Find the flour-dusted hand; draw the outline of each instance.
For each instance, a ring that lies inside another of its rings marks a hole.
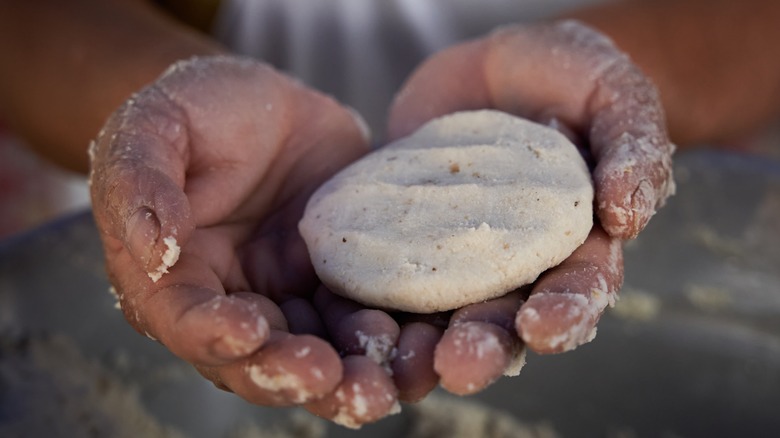
[[[127,319],[138,331],[159,340],[174,353],[194,364],[206,378],[252,402],[270,406],[305,404],[330,399],[333,417],[354,401],[336,391],[348,382],[362,382],[386,371],[370,360],[342,358],[329,340],[327,321],[320,320],[313,300],[319,284],[296,226],[311,192],[337,170],[367,152],[367,134],[351,110],[260,63],[228,56],[188,60],[174,65],[161,78],[129,100],[110,119],[92,147],[91,190],[95,216],[104,243],[109,273]],[[355,426],[378,419],[395,409],[396,390],[388,376],[379,391],[383,398],[348,420]],[[387,316],[378,311],[352,326],[365,331]]]
[[[461,310],[473,316],[466,321],[457,313],[435,350],[435,366],[444,386],[456,393],[475,393],[500,376],[505,365],[518,363],[519,346],[508,340],[519,336],[525,345],[539,353],[565,352],[591,340],[602,312],[616,297],[623,280],[621,240],[635,237],[674,190],[670,163],[674,148],[668,138],[661,103],[656,88],[608,38],[574,20],[526,26],[507,26],[479,39],[454,46],[434,55],[416,70],[399,93],[392,108],[389,123],[390,139],[407,135],[431,119],[457,111],[494,108],[558,128],[576,143],[591,163],[595,190],[595,211],[599,220],[582,246],[558,266],[549,270],[524,292],[528,300],[506,299],[469,306]],[[484,354],[487,344],[493,346],[491,355]]]

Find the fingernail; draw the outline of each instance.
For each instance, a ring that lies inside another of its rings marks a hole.
[[[631,200],[631,205],[634,231],[631,233],[635,236],[646,226],[650,219],[655,213],[656,196],[652,184],[646,180],[642,180],[639,185],[632,195]]]
[[[136,260],[140,261],[143,268],[148,268],[151,261],[154,248],[160,234],[160,224],[155,214],[149,208],[143,207],[137,210],[127,221],[126,226],[125,245]]]

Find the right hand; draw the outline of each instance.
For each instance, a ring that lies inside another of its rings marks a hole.
[[[368,151],[368,138],[354,114],[330,99],[256,61],[219,56],[179,62],[158,80],[129,100],[109,119],[92,149],[91,193],[94,213],[104,246],[109,275],[127,320],[139,332],[158,340],[174,353],[189,362],[216,385],[259,405],[278,406],[304,404],[318,414],[356,426],[385,416],[396,407],[397,389],[381,365],[365,357],[365,350],[347,348],[351,338],[339,334],[368,333],[396,323],[383,312],[340,306],[316,293],[319,284],[297,226],[310,193],[327,178]],[[327,315],[338,313],[344,321],[328,320]],[[353,391],[357,384],[364,389],[359,395]],[[355,408],[358,395],[363,404]]]

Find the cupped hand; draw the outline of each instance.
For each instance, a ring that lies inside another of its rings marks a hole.
[[[598,220],[585,243],[560,265],[547,271],[532,285],[500,299],[461,308],[452,315],[447,328],[433,350],[433,367],[445,388],[459,394],[478,392],[506,371],[515,372],[522,362],[523,345],[539,353],[565,352],[593,339],[598,320],[608,304],[613,303],[623,281],[621,240],[635,237],[674,189],[671,173],[671,158],[675,147],[669,142],[658,91],[636,66],[603,35],[575,21],[562,22],[502,28],[483,38],[453,46],[429,58],[410,77],[397,96],[391,109],[388,132],[391,140],[409,134],[430,119],[460,110],[494,108],[558,128],[579,146],[592,167],[596,196],[594,208]]]
[[[351,357],[336,349],[314,302],[319,285],[296,227],[310,193],[326,178],[367,151],[367,134],[351,111],[258,62],[228,56],[188,60],[174,65],[161,78],[129,100],[111,117],[90,150],[92,161],[90,180],[94,214],[104,245],[109,275],[127,320],[141,333],[160,341],[172,352],[191,363],[218,386],[234,392],[252,403],[273,406],[308,404],[316,412],[358,425],[384,416],[396,406],[397,391],[380,364],[357,352]],[[352,329],[375,324],[372,315],[354,322]],[[357,395],[370,402],[353,409]],[[362,394],[351,394],[363,382],[368,382]]]

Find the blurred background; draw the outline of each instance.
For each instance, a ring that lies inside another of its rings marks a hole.
[[[47,161],[25,146],[22,140],[15,137],[0,121],[0,213],[0,240],[30,230],[56,218],[89,208],[89,197],[85,176],[62,169]]]
[[[563,356],[530,356],[521,376],[501,380],[477,397],[455,398],[438,391],[421,405],[405,406],[402,414],[356,431],[335,427],[295,409],[267,409],[250,405],[214,388],[186,364],[171,356],[163,347],[135,333],[115,308],[103,267],[101,247],[90,212],[86,177],[61,170],[33,153],[0,122],[0,437],[76,436],[137,437],[443,437],[775,437],[780,427],[780,123],[719,148],[691,149],[679,154],[674,167],[679,191],[638,239],[626,244],[626,283],[617,306],[606,313],[595,341]],[[553,15],[571,5],[571,0],[528,0],[522,4],[527,20]],[[427,40],[431,50],[442,42],[434,35]],[[246,53],[264,48],[244,46]],[[223,32],[224,41],[236,35]]]

